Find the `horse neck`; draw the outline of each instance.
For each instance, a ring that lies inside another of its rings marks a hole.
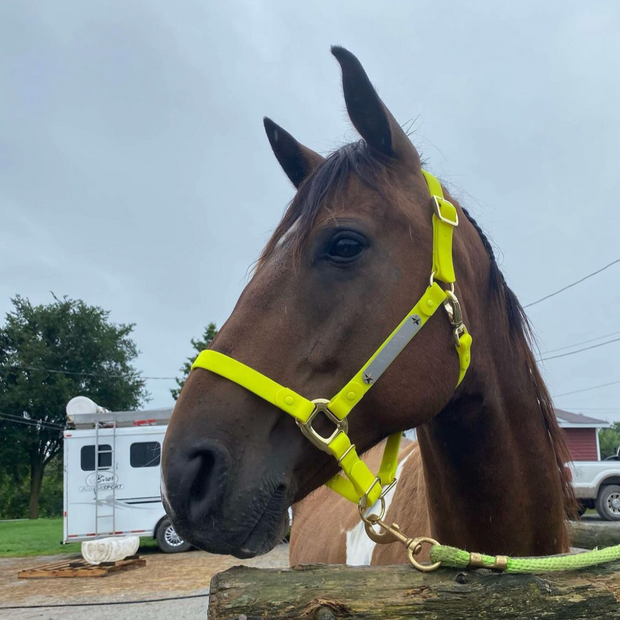
[[[498,270],[498,287],[488,286],[489,298],[475,301],[483,313],[470,312],[471,330],[475,338],[472,363],[465,380],[442,412],[418,430],[427,485],[427,491],[433,534],[442,543],[477,552],[514,555],[543,555],[564,552],[569,547],[564,523],[566,484],[560,466],[566,449],[543,384],[523,332],[524,327],[520,320],[510,333],[506,304],[517,300],[504,284]],[[499,330],[498,325],[505,325],[507,329]]]

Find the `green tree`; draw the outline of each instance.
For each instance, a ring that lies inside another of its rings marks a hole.
[[[196,357],[196,355],[206,348],[208,348],[218,332],[217,328],[215,323],[212,322],[207,325],[201,338],[195,339],[191,339],[191,343],[195,353],[187,359],[180,370],[183,374],[182,378],[176,378],[177,388],[170,389],[172,395],[175,400],[177,400],[181,390],[191,370],[191,366]]]
[[[620,422],[616,422],[612,424],[611,428],[604,429],[600,429],[599,434],[599,440],[601,459],[604,459],[610,456],[617,454],[618,449],[620,446]]]
[[[45,468],[62,451],[62,430],[65,424],[67,402],[76,395],[85,395],[113,410],[126,410],[139,407],[149,396],[139,372],[131,365],[139,353],[130,336],[134,328],[134,324],[114,324],[109,321],[109,312],[78,300],[54,297],[52,304],[33,306],[28,299],[17,296],[12,300],[13,308],[6,316],[4,325],[0,326],[0,455],[0,466],[5,477],[23,478],[25,468],[29,475],[29,493],[28,518],[38,518],[41,491]]]

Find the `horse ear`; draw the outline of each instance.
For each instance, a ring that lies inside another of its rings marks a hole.
[[[342,70],[343,90],[348,114],[354,126],[370,147],[388,156],[405,159],[413,157],[417,163],[419,159],[417,152],[406,134],[377,94],[358,58],[343,47],[337,46],[332,46],[331,51],[338,61]]]
[[[266,117],[264,119],[264,126],[273,151],[284,171],[297,189],[303,181],[318,165],[324,161],[323,157],[317,153],[296,141],[295,138],[270,119]]]

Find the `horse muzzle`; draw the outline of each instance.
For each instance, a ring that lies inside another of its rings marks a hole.
[[[271,477],[263,477],[255,482],[255,486],[243,488],[239,486],[239,477],[234,475],[233,461],[229,452],[223,444],[217,441],[204,440],[187,450],[175,450],[173,446],[169,446],[162,464],[162,496],[165,508],[179,534],[194,546],[211,553],[228,554],[240,558],[248,558],[268,552],[283,539],[288,527],[288,508],[292,501],[294,492],[286,481]]]

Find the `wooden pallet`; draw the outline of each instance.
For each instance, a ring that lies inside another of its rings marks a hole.
[[[20,570],[17,575],[19,579],[60,578],[80,578],[103,577],[116,573],[142,567],[146,565],[146,560],[136,555],[116,562],[105,562],[98,565],[90,565],[83,559],[68,561],[61,561],[33,568]]]

